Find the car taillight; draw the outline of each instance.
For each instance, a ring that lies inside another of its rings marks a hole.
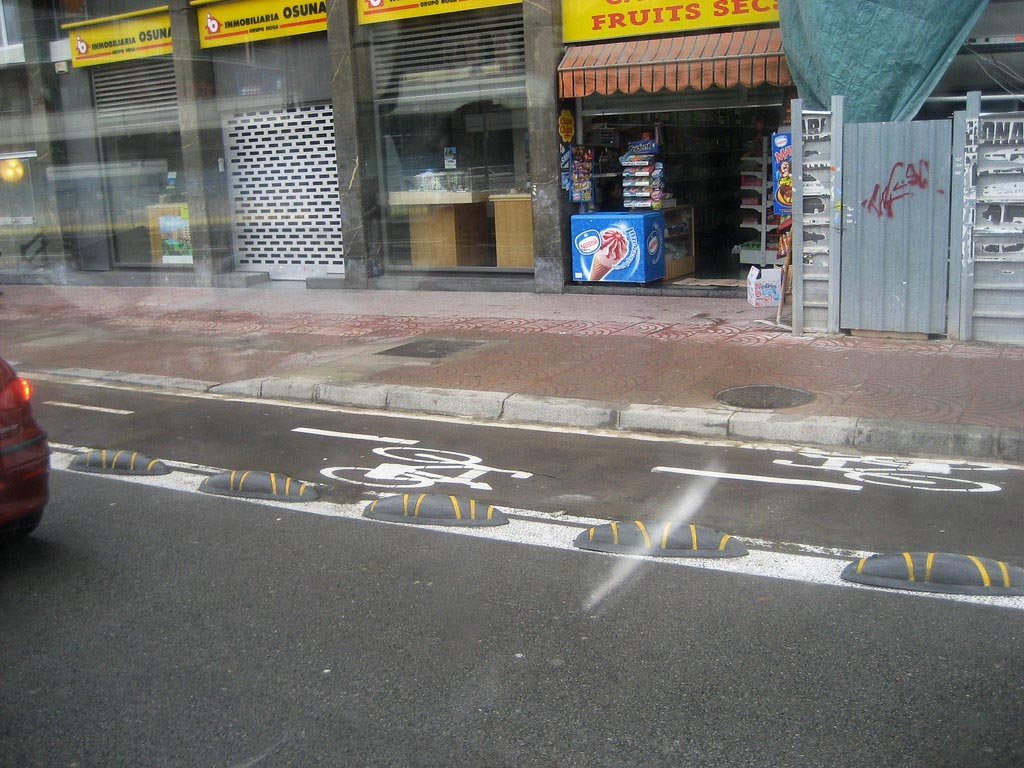
[[[15,378],[5,387],[0,392],[0,410],[15,410],[24,408],[30,404],[32,393],[32,386],[29,381],[23,378]]]

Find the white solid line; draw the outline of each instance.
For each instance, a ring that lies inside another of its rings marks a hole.
[[[93,411],[119,415],[129,415],[134,413],[134,411],[79,404],[57,401],[44,401],[44,404],[89,411]]]
[[[850,484],[836,483],[824,481],[806,480],[754,475],[730,473],[674,467],[660,467],[654,467],[651,471],[657,473],[668,473],[750,481],[786,485],[810,486],[844,490],[858,491],[862,490],[863,486]]]
[[[421,441],[406,439],[360,434],[301,427],[291,430],[294,432],[324,436],[384,443],[403,445],[417,445]]]

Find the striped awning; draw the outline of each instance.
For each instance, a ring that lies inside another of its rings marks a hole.
[[[600,94],[670,91],[701,90],[712,87],[728,88],[739,85],[754,87],[764,84],[788,86],[793,83],[783,50],[781,30],[774,28],[666,37],[569,46],[558,68],[560,98],[574,98]]]

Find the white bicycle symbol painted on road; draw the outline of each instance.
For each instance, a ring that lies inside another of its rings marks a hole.
[[[493,487],[479,478],[491,473],[505,474],[515,479],[529,479],[533,473],[496,468],[484,465],[481,458],[469,454],[425,448],[403,447],[373,448],[373,453],[391,460],[372,467],[332,467],[321,470],[321,474],[332,479],[366,487],[393,490],[422,489],[438,484],[461,484],[475,490],[491,491]]]
[[[1006,471],[1006,467],[995,465],[950,460],[908,459],[873,456],[855,456],[801,451],[800,456],[818,463],[801,463],[787,459],[777,459],[772,462],[778,465],[840,473],[846,478],[869,484],[929,491],[956,492],[997,492],[1002,490],[1001,486],[978,480],[952,476],[956,472],[993,472]]]

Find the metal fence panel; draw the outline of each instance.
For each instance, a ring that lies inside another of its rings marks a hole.
[[[949,229],[951,174],[951,120],[904,123],[847,124],[844,145],[845,160],[840,308],[840,325],[846,329],[935,334],[946,333],[946,301],[949,255]]]
[[[965,338],[981,341],[1024,344],[1024,113],[980,115],[974,131],[968,131],[966,151],[976,157],[973,245],[962,267],[974,275],[967,301],[970,305],[969,327],[963,334]]]

